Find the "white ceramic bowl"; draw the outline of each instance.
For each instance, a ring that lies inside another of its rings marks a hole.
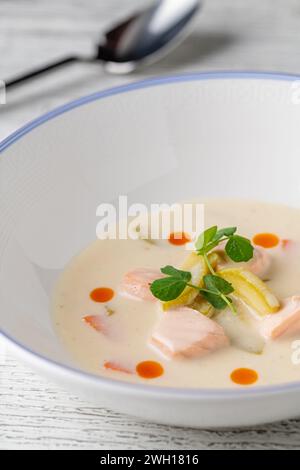
[[[299,142],[300,112],[297,77],[282,75],[238,73],[209,73],[157,79],[108,90],[79,100],[56,110],[27,125],[0,144],[0,315],[2,336],[22,359],[49,377],[95,403],[157,422],[186,426],[212,427],[250,425],[292,417],[300,414],[300,382],[274,386],[226,390],[215,389],[205,390],[172,389],[130,384],[90,375],[81,371],[71,362],[54,333],[50,318],[49,300],[56,277],[70,258],[94,239],[97,220],[95,211],[99,203],[115,200],[119,194],[128,194],[130,202],[170,202],[195,197],[221,196],[259,199],[299,205]]]

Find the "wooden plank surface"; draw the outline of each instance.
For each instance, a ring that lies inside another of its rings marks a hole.
[[[29,120],[67,101],[98,90],[155,75],[204,70],[261,70],[300,73],[299,49],[300,45],[300,4],[298,0],[207,0],[192,36],[175,52],[159,64],[126,77],[106,75],[99,65],[75,66],[19,89],[7,95],[7,105],[0,105],[0,140]],[[32,448],[47,449],[215,449],[281,449],[300,448],[300,421],[294,420],[256,428],[215,431],[173,428],[147,423],[103,409],[94,407],[39,377],[0,348],[0,449]],[[0,79],[5,79],[27,68],[71,52],[90,53],[94,44],[108,25],[140,6],[141,0],[24,0],[0,0]]]

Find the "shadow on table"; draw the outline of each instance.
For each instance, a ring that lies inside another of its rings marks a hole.
[[[218,32],[204,33],[196,32],[190,36],[180,45],[160,61],[150,66],[147,70],[151,71],[151,74],[158,74],[164,72],[170,71],[174,72],[182,69],[189,70],[194,69],[196,63],[196,67],[201,67],[201,63],[205,61],[210,57],[223,52],[236,42],[236,39],[234,35],[229,32]],[[143,74],[145,69],[140,68],[137,73]]]

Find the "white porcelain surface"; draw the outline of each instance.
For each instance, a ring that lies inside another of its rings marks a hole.
[[[113,201],[121,194],[128,194],[130,202],[170,202],[193,197],[225,196],[261,199],[299,205],[299,134],[300,106],[295,103],[294,77],[240,74],[204,74],[145,82],[101,93],[47,116],[1,144],[0,173],[0,316],[2,334],[21,357],[43,373],[96,403],[162,423],[202,427],[230,426],[256,424],[300,415],[300,383],[276,387],[205,391],[173,390],[131,385],[90,376],[79,371],[62,348],[53,331],[49,309],[49,299],[55,279],[67,261],[95,237],[96,209],[99,203]],[[204,175],[213,175],[214,185]]]

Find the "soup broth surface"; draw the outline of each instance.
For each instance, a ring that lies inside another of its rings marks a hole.
[[[227,347],[202,357],[193,359],[167,359],[149,345],[149,338],[159,315],[156,303],[136,300],[119,295],[119,288],[123,275],[132,269],[141,267],[159,269],[166,265],[181,266],[188,253],[184,246],[170,244],[167,240],[152,244],[144,240],[127,240],[97,240],[71,261],[63,273],[55,289],[53,312],[55,329],[72,358],[82,369],[98,375],[130,382],[145,383],[158,386],[201,388],[214,388],[241,387],[231,380],[232,371],[239,368],[250,368],[257,372],[259,378],[255,385],[267,385],[300,380],[300,364],[296,364],[292,359],[294,340],[300,340],[300,334],[287,334],[275,340],[268,341],[262,354],[252,354],[232,346]],[[220,227],[238,226],[238,233],[251,239],[258,233],[269,232],[276,234],[282,240],[288,239],[294,242],[282,253],[280,247],[270,248],[269,253],[273,260],[267,284],[279,299],[300,294],[300,210],[291,208],[257,202],[213,200],[205,202],[205,227],[216,225]],[[164,373],[156,378],[149,379],[115,370],[107,370],[103,366],[107,361],[122,365],[130,370],[135,370],[136,365],[143,361],[157,361],[163,366]],[[102,315],[109,326],[110,335],[105,335],[95,330],[83,321],[83,316]],[[91,292],[100,285],[113,289],[115,295],[107,303],[95,302],[90,296]]]

